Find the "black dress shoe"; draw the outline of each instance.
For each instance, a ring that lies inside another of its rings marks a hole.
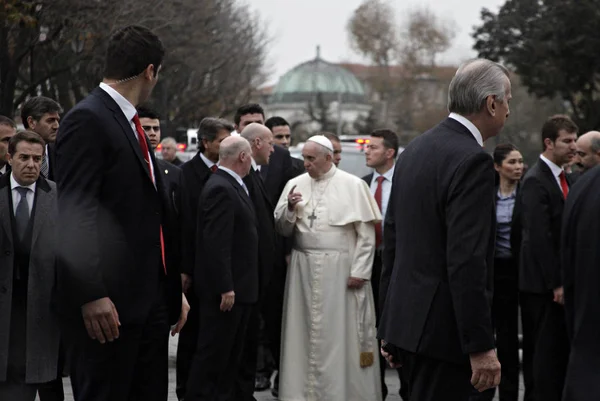
[[[279,376],[278,372],[276,376],[274,379],[273,387],[271,390],[271,392],[272,396],[278,399],[279,393]]]
[[[255,391],[263,391],[268,389],[272,386],[271,385],[269,378],[264,376],[257,376],[255,380]]]

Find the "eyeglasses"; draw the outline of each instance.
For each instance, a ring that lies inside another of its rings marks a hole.
[[[148,132],[152,130],[155,132],[159,132],[160,130],[160,126],[152,126],[144,125],[142,127],[145,132]]]

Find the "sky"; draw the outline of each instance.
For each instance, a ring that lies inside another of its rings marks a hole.
[[[248,0],[250,7],[260,14],[265,24],[271,40],[267,61],[267,70],[269,74],[268,84],[275,84],[281,75],[302,62],[315,58],[317,44],[321,49],[321,57],[328,62],[367,62],[351,49],[346,26],[354,10],[361,4],[363,0]],[[496,13],[505,0],[388,0],[395,10],[399,26],[407,12],[422,7],[426,7],[440,18],[451,21],[457,30],[452,47],[438,58],[438,64],[454,65],[477,55],[472,49],[473,41],[470,35],[474,26],[480,24],[480,10],[485,7]]]

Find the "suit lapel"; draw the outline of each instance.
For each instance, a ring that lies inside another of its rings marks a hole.
[[[564,201],[564,195],[561,188],[559,187],[557,181],[556,183],[556,178],[552,172],[552,171],[545,161],[540,158],[539,161],[540,167],[540,171],[545,178],[547,182],[547,184],[556,195],[560,197],[561,201],[565,202]]]
[[[363,177],[363,179],[367,184],[370,187],[373,177],[374,174],[372,173],[370,174],[366,175],[368,176]]]
[[[242,199],[251,212],[251,213],[255,218],[256,215],[253,204],[249,196],[244,189],[233,176],[232,176],[227,172],[219,169],[214,173],[220,175],[226,179],[236,190],[238,194]]]
[[[96,95],[103,99],[108,108],[113,111],[113,116],[122,129],[130,144],[139,162],[149,179],[151,179],[150,173],[150,169],[145,160],[140,147],[139,142],[134,133],[130,123],[126,118],[122,110],[110,95],[100,88],[96,88],[94,92]],[[146,136],[146,140],[149,145],[150,142]]]
[[[11,220],[10,213],[12,212],[11,207],[11,203],[8,196],[12,196],[9,183],[10,183],[10,174],[4,174],[0,180],[0,220],[2,223],[2,228],[4,229],[6,237],[12,242],[12,235]]]
[[[205,178],[210,172],[209,168],[206,165],[200,156],[199,152],[192,160],[192,164],[194,171],[198,178],[198,183],[203,183],[203,182]]]
[[[51,212],[52,205],[52,201],[55,195],[50,189],[50,188],[45,180],[40,178],[37,183],[36,188],[36,193],[34,199],[35,212],[31,214],[34,216],[32,238],[32,250],[33,248],[46,220],[47,215]]]
[[[263,179],[252,169],[250,173],[253,181],[254,185],[258,186],[261,194],[270,210],[274,209],[273,208],[265,187],[264,184]]]

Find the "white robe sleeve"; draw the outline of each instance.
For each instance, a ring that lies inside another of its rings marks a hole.
[[[276,229],[278,233],[285,237],[290,237],[293,233],[297,218],[296,212],[290,212],[287,207],[287,196],[289,192],[289,182],[285,188],[281,195],[275,210],[275,223]]]
[[[370,280],[372,272],[372,268],[374,257],[374,252],[376,243],[375,236],[375,230],[373,222],[356,222],[353,223],[357,234],[355,251],[350,274],[351,277],[360,278],[366,280]]]

